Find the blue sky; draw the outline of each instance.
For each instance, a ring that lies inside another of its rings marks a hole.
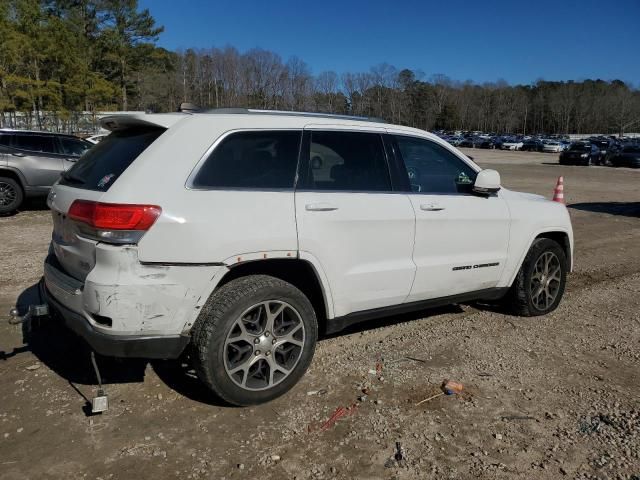
[[[140,0],[140,7],[149,8],[156,21],[166,28],[158,43],[168,49],[234,46],[243,52],[254,47],[272,50],[286,59],[294,54],[307,62],[315,75],[323,70],[346,71],[368,71],[371,66],[385,62],[395,66],[424,72],[425,76],[442,73],[454,79],[481,82],[503,79],[511,83],[530,83],[540,78],[548,80],[579,80],[587,78],[620,79],[640,87],[640,0],[528,1],[463,1],[345,0],[341,1],[247,0]]]

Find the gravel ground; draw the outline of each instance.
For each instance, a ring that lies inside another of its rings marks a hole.
[[[321,341],[308,375],[286,396],[266,405],[244,409],[222,406],[198,385],[188,364],[100,359],[110,398],[110,411],[100,416],[86,416],[86,401],[96,390],[86,346],[54,321],[34,326],[31,343],[24,345],[20,328],[0,323],[0,479],[77,478],[101,479],[134,478],[229,479],[244,478],[351,479],[498,478],[545,479],[640,479],[640,171],[599,167],[560,167],[554,154],[468,150],[482,166],[500,169],[505,187],[551,196],[557,176],[563,175],[576,237],[575,269],[560,307],[546,318],[515,318],[485,306],[463,305],[373,322]],[[38,203],[13,217],[0,219],[0,241],[4,251],[0,265],[0,312],[6,312],[40,276],[51,228],[49,213]],[[440,396],[415,407],[416,402],[438,393],[442,379],[455,379],[466,386],[460,396]],[[331,425],[326,422],[341,406],[346,414]]]

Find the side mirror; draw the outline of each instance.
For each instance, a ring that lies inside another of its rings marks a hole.
[[[495,170],[490,169],[486,169],[480,171],[477,176],[475,182],[473,186],[473,191],[477,193],[486,195],[498,192],[500,190],[501,186],[500,174]]]

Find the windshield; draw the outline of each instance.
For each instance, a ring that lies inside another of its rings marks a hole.
[[[75,165],[61,176],[60,184],[89,190],[106,191],[143,151],[165,131],[164,129],[155,128],[151,129],[130,129],[113,133],[85,153]]]
[[[570,146],[570,150],[573,151],[590,151],[590,145],[586,144],[573,144]]]

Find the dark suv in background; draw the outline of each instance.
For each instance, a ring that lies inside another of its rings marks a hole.
[[[76,162],[81,155],[93,145],[91,143],[73,136],[53,133],[10,130],[0,130],[0,214],[14,213],[19,208],[26,197],[46,196],[52,186],[63,172]]]
[[[570,145],[568,149],[560,153],[559,162],[562,165],[582,165],[589,166],[599,163],[601,155],[600,151],[594,143],[584,142],[575,142]]]

